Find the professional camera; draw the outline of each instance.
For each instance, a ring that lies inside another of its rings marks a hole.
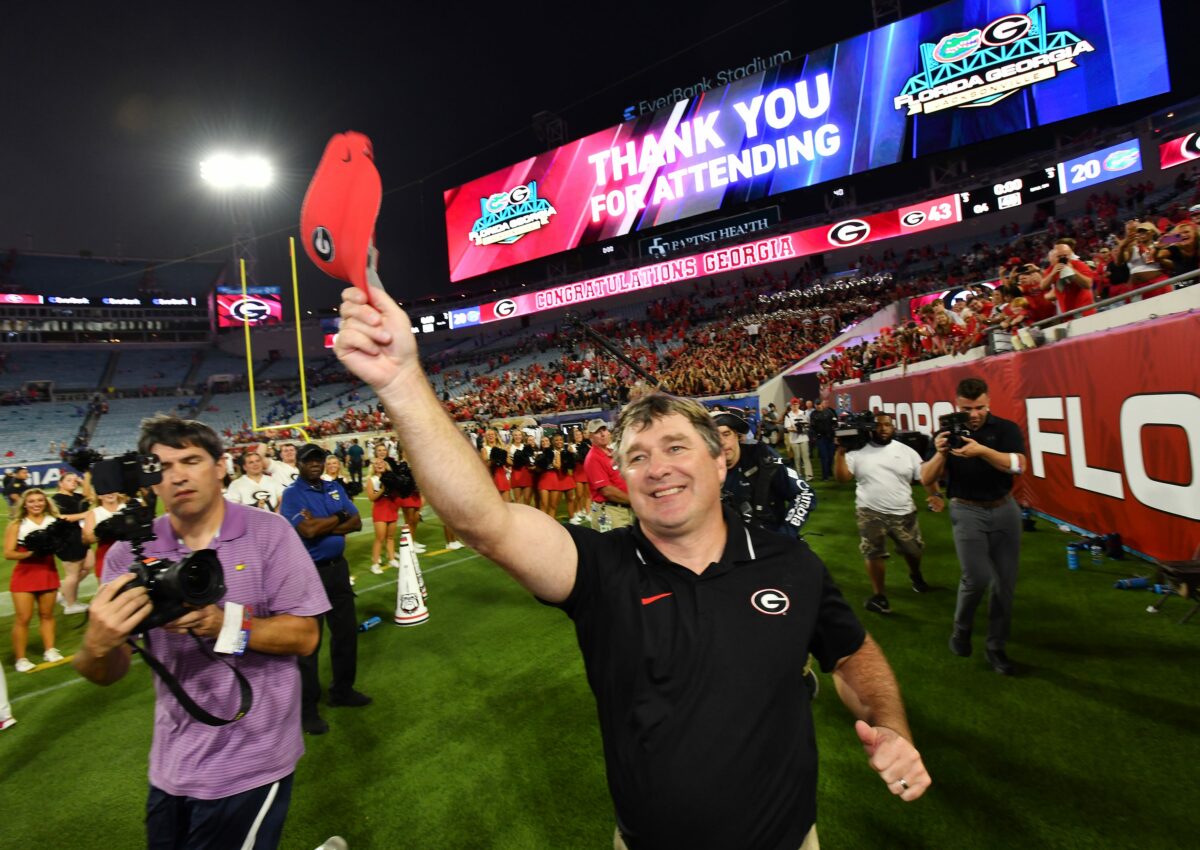
[[[943,432],[947,433],[947,444],[950,449],[960,449],[964,446],[963,437],[970,437],[969,414],[964,412],[956,412],[939,416],[939,433]]]
[[[876,426],[875,416],[872,412],[845,413],[838,421],[834,434],[836,443],[847,451],[854,451],[862,449],[866,446],[875,430]]]
[[[122,588],[121,592],[139,586],[147,588],[154,609],[138,627],[140,631],[159,626],[183,616],[188,610],[204,607],[221,599],[225,592],[222,567],[214,550],[208,549],[198,550],[177,562],[144,555],[144,544],[155,537],[153,531],[154,511],[140,500],[141,490],[162,482],[162,467],[158,457],[130,452],[111,459],[90,459],[93,486],[98,494],[122,492],[129,500],[122,511],[97,526],[97,537],[130,542],[135,561],[129,570],[137,577]]]

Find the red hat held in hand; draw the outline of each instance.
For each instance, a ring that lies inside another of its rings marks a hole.
[[[368,286],[368,254],[373,245],[375,224],[380,208],[382,194],[381,181],[374,163],[371,140],[363,134],[349,131],[334,135],[328,144],[306,193],[301,210],[300,232],[306,253],[317,266],[328,274],[366,291]]]

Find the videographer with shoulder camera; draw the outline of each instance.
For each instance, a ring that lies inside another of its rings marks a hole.
[[[882,614],[892,613],[885,591],[885,561],[888,556],[886,541],[890,537],[907,562],[912,590],[922,594],[930,589],[921,572],[921,560],[924,546],[912,493],[912,482],[920,480],[922,460],[916,451],[904,443],[894,440],[895,428],[893,418],[884,412],[874,415],[874,427],[868,438],[850,447],[840,440],[834,458],[835,479],[843,484],[855,479],[856,518],[860,537],[860,551],[864,558],[873,594],[863,605],[867,610]],[[945,506],[936,483],[927,489],[929,507],[937,512]]]
[[[972,653],[971,636],[976,610],[991,585],[988,631],[985,658],[997,673],[1011,676],[1015,667],[1005,653],[1010,631],[1020,552],[1021,512],[1011,494],[1014,478],[1026,469],[1023,438],[1017,423],[990,414],[987,383],[978,378],[967,378],[958,383],[955,402],[959,413],[941,418],[935,441],[935,454],[921,466],[921,482],[931,488],[944,478],[948,481],[949,508],[955,544],[962,572],[950,645],[951,652],[964,658]]]
[[[133,507],[131,519],[148,527],[115,543],[106,556],[101,588],[91,602],[89,627],[73,664],[83,677],[106,686],[123,678],[130,668],[131,634],[144,630],[146,646],[182,688],[217,716],[203,720],[182,704],[161,677],[155,681],[156,704],[145,820],[149,847],[277,847],[289,804],[295,767],[304,750],[300,725],[299,672],[294,658],[313,651],[318,634],[316,617],[330,607],[314,567],[298,537],[278,515],[226,501],[221,494],[223,448],[216,434],[202,423],[162,415],[143,421],[137,449],[142,456],[154,455],[161,463],[161,481],[152,485],[167,512],[149,525],[152,514]],[[146,626],[179,607],[183,592],[200,584],[225,590],[222,597],[151,629]],[[210,567],[214,557],[224,578],[182,566],[191,563]],[[252,692],[251,708],[243,715],[246,685]],[[213,650],[232,656],[227,666],[217,661]],[[232,680],[230,666],[245,679],[245,684]],[[143,544],[146,561],[134,557]]]
[[[718,433],[727,470],[722,487],[722,501],[734,509],[748,522],[795,539],[811,511],[816,508],[816,497],[809,485],[768,446],[761,442],[745,443],[741,440],[749,434],[749,424],[738,412],[730,410],[711,410],[710,414]]]

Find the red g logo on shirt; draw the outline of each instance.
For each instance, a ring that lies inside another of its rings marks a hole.
[[[751,601],[753,607],[761,613],[769,615],[776,615],[785,614],[790,606],[790,598],[783,592],[776,589],[762,589],[752,594]]]

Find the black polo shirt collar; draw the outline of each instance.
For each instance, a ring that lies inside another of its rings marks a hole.
[[[758,556],[748,528],[744,524],[740,516],[726,505],[722,505],[722,512],[727,534],[725,546],[719,561],[709,564],[703,573],[697,574],[687,568],[675,563],[661,553],[645,535],[641,528],[639,521],[635,520],[632,529],[636,555],[642,563],[679,571],[694,579],[699,580],[724,574],[739,564],[749,563],[755,560]]]

